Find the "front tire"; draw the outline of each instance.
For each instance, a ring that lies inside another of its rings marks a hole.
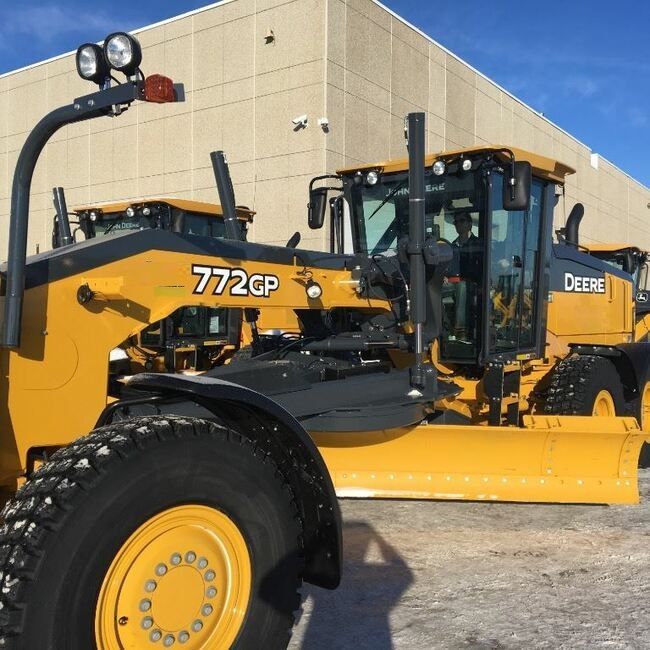
[[[32,477],[5,508],[0,541],[1,592],[0,627],[5,648],[79,650],[148,646],[198,648],[285,648],[289,640],[294,611],[298,608],[303,566],[301,526],[290,488],[266,453],[241,434],[206,420],[148,416],[100,428],[56,453]]]
[[[546,413],[560,415],[583,415],[606,416],[623,415],[625,406],[623,387],[615,367],[609,360],[603,357],[585,355],[570,357],[561,361],[555,369],[548,388],[545,409]]]

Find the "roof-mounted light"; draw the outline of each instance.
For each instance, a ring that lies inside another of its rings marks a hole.
[[[104,56],[104,52],[99,45],[92,43],[87,43],[82,45],[77,49],[76,58],[76,65],[78,73],[81,78],[101,85],[110,75],[110,68]]]
[[[434,174],[434,175],[439,176],[443,175],[446,171],[446,166],[445,162],[441,160],[437,160],[433,165],[432,169]]]
[[[125,32],[116,32],[107,36],[104,42],[103,50],[107,61],[112,68],[123,73],[127,76],[133,75],[139,67],[142,60],[142,52],[141,47],[137,39],[133,36]]]

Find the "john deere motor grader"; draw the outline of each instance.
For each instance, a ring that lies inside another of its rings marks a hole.
[[[38,156],[48,138],[65,124],[123,113],[136,99],[163,102],[175,99],[172,81],[159,76],[143,79],[137,41],[122,32],[108,36],[102,48],[87,44],[78,49],[78,70],[103,88],[47,115],[31,132],[17,161],[12,194],[8,265],[3,271],[2,400],[0,411],[0,478],[11,498],[4,510],[0,542],[0,626],[5,647],[66,649],[170,647],[178,643],[190,648],[278,648],[286,646],[302,580],[333,588],[339,583],[341,551],[340,519],[332,479],[348,492],[412,497],[627,503],[637,501],[636,458],[644,436],[633,418],[523,415],[513,426],[475,426],[444,404],[462,393],[463,385],[442,378],[441,361],[430,362],[441,333],[444,277],[453,258],[451,245],[425,229],[424,114],[409,114],[408,224],[395,256],[370,254],[345,255],[241,242],[227,166],[221,151],[212,157],[229,240],[151,229],[93,239],[26,259],[30,182]],[[109,350],[180,307],[191,306],[295,309],[301,335],[255,358],[195,376],[144,373],[134,376],[121,394],[110,394],[108,380]],[[480,154],[471,160],[483,219],[498,211],[529,223],[532,169],[527,161]],[[510,349],[492,355],[491,348],[513,336],[510,330],[493,339],[486,324],[485,357],[500,368],[515,355]],[[126,82],[110,87],[108,64],[127,75]],[[156,416],[134,416],[139,407],[153,408]],[[466,350],[459,330],[450,348]],[[312,225],[319,225],[321,211],[312,205]],[[552,196],[552,184],[542,181],[543,195]],[[317,439],[330,466],[326,466],[311,436]],[[461,173],[449,163],[449,179]]]
[[[144,371],[165,372],[198,372],[227,361],[240,349],[242,333],[242,310],[195,306],[181,308],[159,322],[151,325],[121,344],[111,352],[110,374],[112,378]],[[188,234],[219,238],[226,237],[222,206],[204,202],[174,198],[153,198],[80,206],[69,212],[63,187],[55,187],[53,191],[53,201],[56,213],[53,222],[52,248],[97,237],[114,235],[127,230],[159,229]],[[237,223],[241,229],[241,238],[246,239],[248,227],[253,220],[254,212],[243,206],[236,206]],[[245,342],[250,343],[250,335]]]

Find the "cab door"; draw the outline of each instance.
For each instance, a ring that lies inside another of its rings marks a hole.
[[[486,309],[484,347],[484,356],[488,359],[508,360],[524,353],[531,353],[535,351],[540,320],[538,316],[541,274],[543,247],[542,235],[544,230],[542,220],[543,184],[535,179],[532,184],[530,208],[526,211],[505,211],[502,202],[503,176],[499,173],[493,173],[491,177],[490,208],[486,235],[489,242],[484,270],[486,279]]]

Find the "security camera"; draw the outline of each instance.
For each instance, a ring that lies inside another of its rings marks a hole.
[[[329,121],[327,117],[322,117],[318,120],[318,124],[324,129],[322,130],[327,130],[329,127]]]
[[[306,127],[308,122],[308,116],[305,114],[299,116],[292,119],[292,123],[298,127]]]

